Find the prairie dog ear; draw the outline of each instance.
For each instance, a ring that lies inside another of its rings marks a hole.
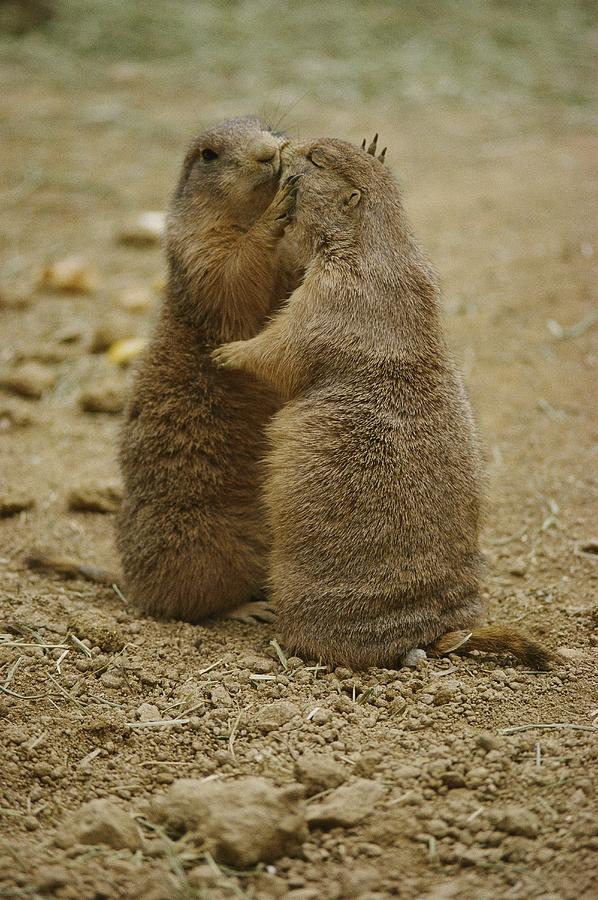
[[[351,209],[355,207],[359,204],[362,195],[360,190],[354,189],[344,194],[343,198],[343,202],[347,209]]]
[[[327,168],[327,159],[325,151],[322,150],[316,147],[309,153],[308,159],[316,166],[322,168]]]

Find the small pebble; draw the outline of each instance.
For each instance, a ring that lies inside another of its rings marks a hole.
[[[377,751],[367,751],[360,754],[355,763],[353,771],[355,775],[368,778],[374,774],[382,761],[382,754]]]
[[[254,721],[258,729],[265,733],[276,730],[292,720],[296,716],[300,715],[300,710],[296,705],[289,701],[283,700],[278,700],[263,707],[257,711],[254,717]]]
[[[93,354],[105,353],[110,347],[120,341],[129,339],[135,337],[136,326],[130,322],[128,317],[122,315],[118,316],[111,316],[99,325],[94,332],[89,348],[89,352]]]
[[[1,385],[16,394],[31,399],[41,399],[44,394],[53,388],[56,382],[56,374],[50,369],[36,362],[26,362],[16,367],[2,378]]]
[[[311,827],[333,828],[338,827],[352,827],[360,822],[373,812],[375,805],[386,794],[386,788],[377,782],[366,779],[359,779],[337,788],[319,800],[310,804],[308,808],[308,822]]]
[[[71,489],[68,498],[68,509],[75,511],[106,513],[112,513],[118,511],[122,498],[122,489],[117,485],[112,483],[102,484],[94,484],[90,483]]]
[[[0,432],[7,431],[14,429],[28,427],[33,423],[33,419],[28,409],[26,409],[24,404],[17,400],[13,401],[7,400],[0,404]]]
[[[116,298],[117,303],[125,310],[136,313],[141,313],[149,311],[155,304],[155,296],[153,292],[143,287],[130,287],[121,291]]]
[[[164,212],[158,211],[144,211],[131,218],[119,231],[117,236],[118,242],[126,245],[143,247],[159,244],[165,232],[166,216]]]
[[[476,739],[476,744],[483,749],[487,751],[497,751],[504,747],[504,738],[489,732],[481,732]]]
[[[146,338],[140,337],[132,337],[119,340],[110,346],[106,354],[109,361],[120,366],[126,366],[139,356],[145,349],[148,342]]]
[[[77,843],[87,845],[103,844],[117,850],[127,848],[134,851],[140,847],[141,839],[138,827],[134,820],[123,808],[120,804],[108,799],[97,799],[86,803],[73,813],[57,834],[55,841],[61,848],[66,849]]]
[[[331,720],[332,716],[331,710],[323,708],[318,708],[311,717],[310,720],[313,724],[318,725],[322,725],[327,723]]]
[[[29,738],[29,736],[25,730],[17,726],[9,726],[4,729],[4,734],[8,741],[19,745],[25,743]]]
[[[317,753],[306,753],[295,760],[294,771],[295,777],[299,783],[304,785],[308,797],[326,790],[337,787],[345,781],[348,773],[345,768],[332,759]]]
[[[83,256],[69,256],[48,265],[43,269],[40,278],[40,286],[61,292],[86,294],[94,292],[99,287],[99,276],[96,270]]]
[[[454,701],[458,698],[462,686],[460,682],[454,681],[443,680],[437,687],[433,696],[433,701],[434,705],[443,705]]]
[[[29,495],[20,491],[15,491],[0,495],[0,518],[9,518],[21,512],[32,508],[35,504],[35,500]]]
[[[491,810],[490,817],[492,822],[497,829],[511,835],[533,838],[537,836],[539,828],[537,816],[532,812],[524,807],[514,804],[510,804],[503,807],[496,807]]]
[[[138,720],[142,722],[157,721],[162,718],[158,707],[153,704],[147,703],[142,703],[137,710],[137,714]]]
[[[223,685],[217,685],[211,690],[210,697],[213,705],[228,708],[232,707],[234,704],[229,692]]]
[[[104,672],[100,677],[101,682],[108,688],[118,689],[122,687],[123,681],[121,677],[112,672]]]
[[[79,404],[83,412],[97,413],[118,414],[123,411],[125,403],[125,393],[122,386],[114,382],[106,382],[95,387],[86,390],[80,395]]]

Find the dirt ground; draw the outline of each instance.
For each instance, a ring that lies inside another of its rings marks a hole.
[[[116,339],[147,334],[163,283],[164,265],[159,245],[132,246],[117,239],[130,215],[166,207],[187,138],[197,126],[242,111],[234,90],[163,64],[111,62],[78,70],[14,53],[2,64],[4,153],[1,224],[0,495],[0,896],[86,898],[368,898],[534,898],[571,900],[598,897],[598,731],[598,577],[597,468],[597,142],[589,118],[559,103],[465,104],[444,93],[399,106],[391,91],[359,104],[351,97],[305,97],[287,114],[287,127],[303,135],[332,134],[358,141],[378,129],[402,184],[414,227],[443,279],[448,339],[463,366],[488,454],[488,509],[483,541],[487,562],[487,621],[516,623],[565,653],[563,665],[549,674],[526,671],[508,659],[474,656],[420,662],[416,669],[329,672],[297,659],[283,662],[275,651],[272,626],[216,621],[199,626],[142,619],[114,589],[28,570],[24,559],[34,549],[58,551],[118,572],[111,513],[72,510],[72,491],[88,490],[111,510],[118,487],[118,414],[86,411],[98,399],[118,411],[131,371],[112,363],[103,350]],[[154,801],[180,777],[226,784],[246,775],[261,776],[274,786],[304,783],[310,832],[295,853],[238,871],[215,860],[199,830],[177,835],[158,823]],[[89,293],[67,293],[39,283],[45,264],[76,254],[97,277]],[[84,835],[78,809],[98,797],[117,802],[130,839]]]

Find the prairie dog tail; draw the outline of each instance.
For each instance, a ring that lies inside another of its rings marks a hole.
[[[119,582],[118,577],[103,569],[92,564],[84,563],[68,556],[54,555],[32,551],[25,560],[27,567],[33,570],[57,573],[66,579],[75,578],[80,578],[94,583],[110,585]]]
[[[487,626],[473,629],[471,632],[465,631],[448,632],[437,639],[425,649],[433,654],[441,655],[446,653],[476,650],[493,653],[508,653],[524,664],[535,670],[548,671],[558,662],[558,657],[540,644],[513,628],[506,626]]]

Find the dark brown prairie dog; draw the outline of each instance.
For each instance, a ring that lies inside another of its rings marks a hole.
[[[293,188],[288,182],[279,190],[280,152],[285,141],[256,118],[230,119],[201,134],[189,147],[171,206],[166,240],[169,274],[167,294],[148,350],[137,373],[123,427],[119,459],[124,479],[124,501],[117,520],[117,543],[121,554],[127,596],[146,613],[194,621],[243,605],[263,589],[269,540],[258,501],[260,489],[259,463],[265,451],[264,428],[277,406],[271,391],[243,373],[225,372],[214,366],[209,353],[223,341],[252,337],[263,325],[276,303],[294,288],[295,262],[282,240],[292,202]]]
[[[470,630],[479,617],[481,467],[474,422],[463,384],[447,350],[440,326],[437,281],[410,234],[395,181],[378,159],[341,141],[328,139],[296,148],[289,160],[288,173],[299,174],[295,232],[306,266],[305,280],[271,322],[256,338],[223,346],[213,354],[219,365],[255,375],[274,386],[287,402],[268,427],[271,444],[265,498],[274,534],[270,581],[282,640],[293,653],[355,668],[394,665],[415,647],[443,653],[458,647],[509,651],[533,667],[546,668],[551,656],[540,646],[506,628]]]

